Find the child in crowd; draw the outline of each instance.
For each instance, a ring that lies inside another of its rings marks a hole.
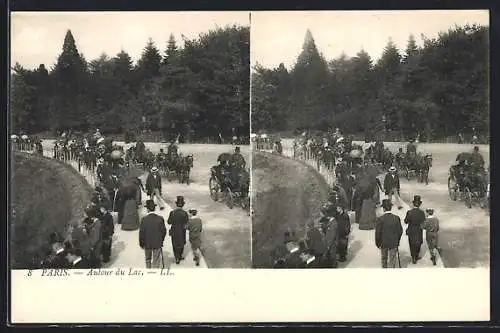
[[[199,266],[200,262],[201,246],[201,241],[202,223],[201,219],[197,215],[197,209],[189,209],[189,219],[188,223],[187,228],[189,232],[189,242],[190,242],[196,266]]]
[[[430,208],[425,210],[426,214],[426,220],[424,221],[423,228],[426,232],[426,240],[429,250],[431,256],[431,260],[433,263],[433,265],[436,265],[436,253],[438,250],[438,240],[439,224],[439,220],[434,214],[434,209]]]

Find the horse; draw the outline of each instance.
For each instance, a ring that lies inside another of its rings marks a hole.
[[[417,157],[416,163],[418,176],[418,180],[420,183],[424,183],[424,181],[427,186],[428,184],[429,172],[433,161],[432,154],[428,154],[424,155],[418,154]]]
[[[194,155],[190,154],[186,156],[179,156],[176,170],[179,183],[186,183],[188,186],[190,182],[190,171],[193,166],[193,156]]]

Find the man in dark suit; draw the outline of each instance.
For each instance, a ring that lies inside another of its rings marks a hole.
[[[382,268],[395,268],[400,240],[403,232],[400,218],[396,214],[391,213],[392,205],[391,201],[388,199],[383,199],[382,204],[384,212],[382,216],[378,217],[376,222],[375,241],[376,246],[381,250],[381,256]]]
[[[421,260],[420,253],[421,246],[423,242],[423,224],[426,218],[424,211],[420,207],[422,203],[420,195],[415,195],[413,201],[413,208],[407,212],[404,222],[408,225],[406,232],[409,242],[410,251],[412,259],[412,263],[415,264],[420,258]]]
[[[182,209],[185,204],[183,196],[177,196],[176,205],[176,209],[171,211],[167,222],[171,227],[169,231],[169,234],[171,237],[174,255],[176,263],[178,265],[183,258],[184,247],[186,243],[186,229],[189,219],[188,213]]]
[[[338,225],[338,247],[339,261],[344,263],[346,259],[348,247],[348,242],[349,236],[351,229],[351,225],[349,216],[346,211],[345,207],[337,206],[337,213],[336,217]]]
[[[388,171],[384,179],[384,189],[385,193],[388,197],[392,204],[392,196],[394,195],[396,203],[398,207],[398,209],[402,209],[401,200],[399,194],[400,196],[400,182],[399,177],[397,173],[397,169],[393,166],[391,166]]]
[[[82,249],[78,248],[76,244],[72,244],[74,245],[68,249],[67,250],[67,254],[66,258],[69,263],[69,269],[88,269],[93,268],[91,264],[84,258],[82,254]]]
[[[99,207],[98,216],[101,222],[101,230],[100,228],[101,235],[102,245],[101,253],[104,263],[108,263],[110,261],[112,245],[112,239],[114,232],[114,224],[113,217],[110,212],[103,207]]]
[[[51,268],[55,269],[66,268],[68,263],[67,264],[66,257],[67,253],[62,242],[62,238],[60,236],[57,232],[52,232],[49,237],[49,247],[45,258],[41,263],[42,268]]]
[[[154,196],[158,197],[157,198],[157,201],[160,205],[160,209],[162,210],[165,208],[161,205],[161,201],[160,198],[162,194],[162,190],[161,177],[158,172],[158,168],[157,167],[153,167],[147,177],[146,182],[146,190],[147,194],[151,200],[154,200]]]
[[[146,200],[146,207],[148,211],[147,215],[142,218],[139,233],[139,245],[145,252],[146,268],[160,268],[160,264],[164,266],[163,257],[163,245],[166,234],[166,228],[164,218],[154,212],[156,205],[153,200]]]

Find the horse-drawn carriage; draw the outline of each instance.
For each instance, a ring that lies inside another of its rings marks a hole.
[[[478,204],[482,208],[488,207],[490,198],[490,183],[488,173],[483,169],[474,167],[471,162],[471,153],[460,153],[456,159],[457,164],[451,166],[449,170],[448,185],[448,190],[450,198],[455,201],[459,198],[464,201],[466,206],[470,209],[474,204]]]
[[[250,174],[248,169],[236,167],[230,163],[231,158],[231,154],[227,153],[219,154],[218,163],[220,164],[212,166],[210,170],[209,187],[210,195],[213,200],[217,201],[220,199],[224,200],[229,208],[232,209],[236,202],[244,209],[249,211],[250,205],[249,191],[250,181]]]
[[[410,180],[414,177],[419,181],[417,182],[428,184],[429,178],[429,173],[432,166],[433,159],[432,154],[412,153],[406,155],[398,161],[398,166],[403,176]]]

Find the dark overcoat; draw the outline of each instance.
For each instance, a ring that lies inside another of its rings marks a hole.
[[[408,225],[406,232],[407,233],[410,244],[421,245],[423,242],[423,224],[426,218],[424,211],[419,208],[413,208],[407,212],[404,222]]]
[[[152,212],[145,215],[142,219],[140,226],[139,235],[139,244],[141,248],[146,249],[159,249],[163,247],[164,240],[166,235],[166,229],[165,222],[163,217]]]
[[[169,217],[167,222],[171,227],[169,233],[171,237],[172,241],[172,247],[183,247],[186,243],[186,230],[189,219],[187,212],[180,208],[176,208],[170,212]]]
[[[403,231],[400,218],[396,215],[391,213],[385,213],[377,218],[376,222],[375,233],[375,243],[378,248],[385,249],[396,249],[399,245],[400,241]]]

